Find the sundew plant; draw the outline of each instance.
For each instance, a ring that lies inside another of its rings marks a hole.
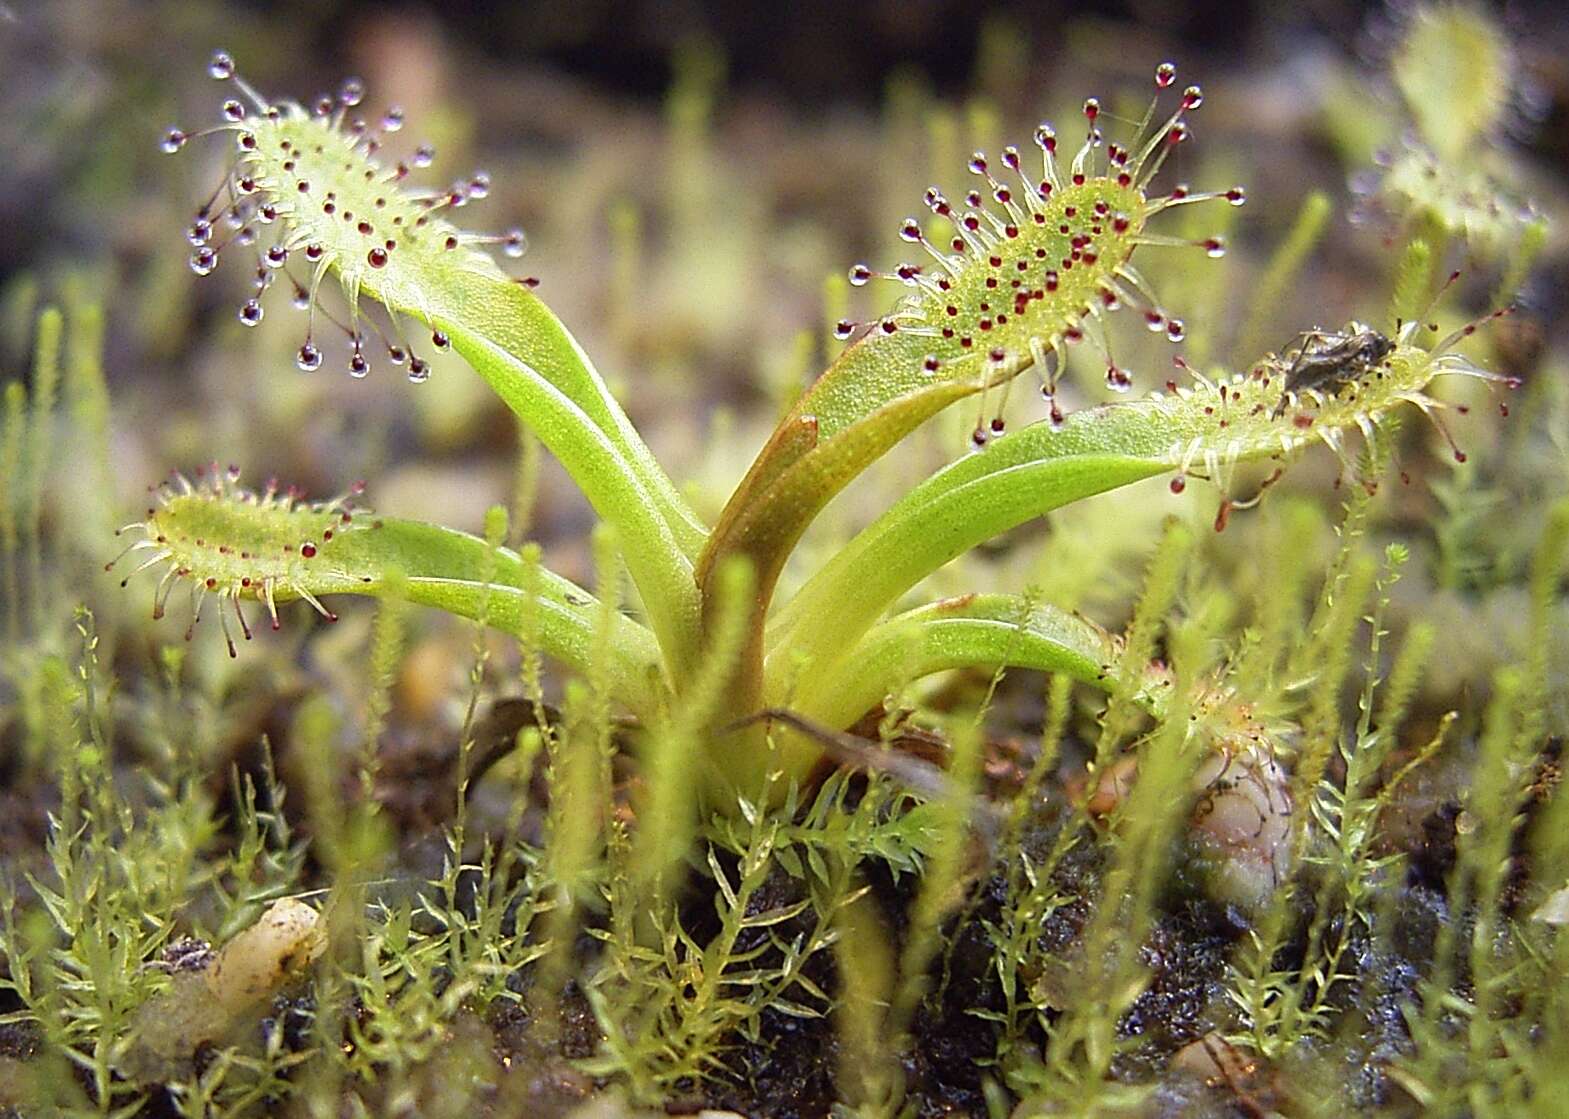
[[[491,507],[478,534],[377,509],[375,474],[319,501],[196,435],[183,442],[210,465],[167,475],[130,518],[115,515],[100,311],[78,283],[33,319],[31,376],[8,386],[0,441],[7,647],[1,728],[16,802],[35,813],[38,840],[0,874],[0,1108],[27,1114],[635,1114],[717,1107],[752,1115],[1554,1113],[1569,1044],[1561,751],[1569,521],[1561,354],[1527,287],[1550,227],[1508,182],[1518,154],[1492,148],[1514,66],[1507,34],[1467,8],[1412,11],[1390,64],[1389,127],[1408,137],[1350,223],[1327,192],[1267,203],[1260,254],[1227,253],[1247,193],[1197,154],[1212,97],[1152,58],[1153,93],[1119,89],[998,148],[996,115],[970,114],[989,147],[958,158],[876,248],[824,286],[826,328],[804,324],[765,437],[713,429],[728,494],[672,479],[628,414],[659,414],[651,376],[609,382],[563,320],[549,269],[522,273],[527,238],[469,220],[504,191],[485,171],[432,187],[434,149],[405,142],[402,108],[370,109],[360,80],[304,104],[263,93],[219,50],[206,66],[219,91],[217,123],[149,139],[217,184],[164,238],[223,300],[279,378],[407,379],[398,409],[482,382],[520,431],[512,504]],[[709,158],[717,69],[697,50],[680,66],[669,115],[673,245],[690,243],[679,200]],[[625,205],[613,209],[612,336],[651,338],[680,311],[637,290],[659,244]],[[543,449],[588,504],[587,581],[557,573],[536,541]],[[1353,240],[1356,302],[1334,295],[1313,259]],[[1423,59],[1481,58],[1467,82],[1444,83]],[[923,126],[940,152],[958,125],[931,103]],[[50,513],[73,493],[82,517]]]

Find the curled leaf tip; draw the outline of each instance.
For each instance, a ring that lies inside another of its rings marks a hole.
[[[372,119],[362,114],[364,84],[353,78],[309,106],[265,98],[240,77],[231,56],[220,50],[209,63],[209,73],[235,92],[221,107],[221,123],[198,133],[170,128],[160,145],[168,153],[178,152],[194,137],[215,134],[231,137],[234,147],[217,190],[197,211],[187,231],[193,272],[204,276],[216,271],[221,259],[236,254],[254,268],[253,291],[237,312],[242,325],[257,326],[264,320],[267,293],[276,285],[291,288],[295,305],[310,312],[305,337],[295,357],[300,370],[313,373],[325,360],[317,333],[317,316],[337,322],[318,302],[319,286],[329,273],[336,275],[350,308],[350,322],[341,325],[351,344],[347,370],[356,378],[369,374],[375,349],[417,383],[428,378],[430,367],[411,342],[398,312],[420,324],[434,350],[448,349],[451,340],[438,321],[447,309],[439,295],[467,273],[507,279],[485,248],[498,247],[509,257],[522,256],[527,240],[519,228],[498,234],[468,232],[451,220],[454,212],[486,197],[492,189],[491,176],[479,170],[440,189],[416,189],[410,177],[434,162],[434,149],[424,144],[406,158],[382,162],[383,146],[403,125],[403,111],[391,107]],[[390,308],[386,326],[362,313],[361,293]]]

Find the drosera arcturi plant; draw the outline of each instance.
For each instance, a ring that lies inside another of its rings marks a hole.
[[[774,798],[811,773],[820,752],[807,735],[728,729],[767,706],[788,706],[833,729],[847,727],[910,676],[965,665],[1028,664],[1110,688],[1104,634],[1039,603],[1022,625],[1012,600],[965,598],[873,628],[883,613],[930,572],[989,538],[1077,499],[1165,473],[1178,493],[1191,475],[1228,488],[1241,463],[1287,459],[1317,441],[1343,455],[1346,431],[1375,435],[1382,417],[1405,404],[1435,408],[1424,387],[1443,372],[1482,373],[1443,344],[1425,349],[1406,331],[1356,374],[1285,401],[1289,365],[1269,354],[1245,374],[1200,375],[1147,397],[1064,414],[1054,396],[1065,346],[1087,337],[1105,354],[1108,384],[1125,391],[1133,380],[1108,354],[1107,313],[1131,304],[1148,326],[1178,341],[1183,326],[1160,306],[1130,261],[1138,248],[1180,245],[1218,256],[1220,240],[1171,238],[1150,225],[1166,209],[1201,201],[1242,202],[1241,188],[1207,192],[1153,186],[1167,152],[1190,136],[1185,117],[1204,102],[1198,86],[1186,88],[1169,116],[1156,109],[1175,69],[1156,68],[1157,99],[1126,144],[1106,139],[1099,102],[1084,102],[1084,140],[1060,161],[1053,127],[1037,129],[1038,172],[1011,146],[995,162],[978,152],[968,166],[983,185],[955,202],[933,187],[926,202],[953,236],[939,245],[911,218],[899,232],[930,259],[891,272],[909,293],[849,346],[783,419],[710,531],[688,509],[582,351],[528,282],[507,277],[481,248],[521,246],[521,235],[468,235],[450,216],[490,190],[483,174],[433,192],[409,187],[410,163],[379,163],[384,133],[403,123],[397,110],[371,125],[358,116],[364,88],[355,80],[311,107],[265,99],[238,77],[232,58],[220,51],[209,71],[236,91],[215,130],[234,144],[221,184],[189,229],[198,274],[239,251],[254,262],[256,292],[240,307],[241,322],[259,323],[267,288],[288,282],[310,315],[300,366],[319,367],[320,287],[334,273],[347,299],[351,373],[366,372],[371,324],[391,361],[421,375],[400,322],[410,320],[464,357],[566,468],[616,535],[647,626],[619,615],[611,645],[613,698],[652,720],[680,706],[713,639],[719,574],[738,560],[751,566],[753,593],[746,634],[704,736],[704,788],[720,801],[770,786]],[[203,486],[161,493],[134,546],[173,580],[222,596],[227,617],[245,601],[380,591],[384,567],[400,568],[410,598],[473,617],[484,598],[492,625],[515,631],[523,567],[503,549],[488,595],[477,575],[487,550],[481,542],[438,527],[355,515],[328,539],[322,523],[337,507],[291,506],[238,491],[216,476]],[[979,397],[975,450],[924,481],[825,564],[781,610],[770,610],[782,563],[828,499],[929,417],[967,397]],[[540,646],[576,668],[586,665],[598,606],[589,594],[541,571]],[[1002,414],[1009,384],[1034,366],[1051,401],[1048,420],[1007,433]],[[192,137],[177,128],[163,142],[172,153]],[[391,325],[378,326],[367,303],[384,306]],[[857,264],[853,284],[875,275]]]
[[[471,863],[462,842],[470,719],[461,734],[458,825],[449,834],[443,875],[414,899],[375,896],[364,879],[375,850],[354,853],[373,806],[375,737],[396,654],[376,655],[357,802],[344,814],[337,752],[346,735],[332,697],[313,697],[301,710],[290,757],[308,759],[305,783],[316,851],[332,884],[323,923],[335,928],[328,959],[317,967],[309,1046],[291,1051],[277,1022],[263,1024],[262,1042],[205,1049],[198,1062],[177,1044],[163,1089],[186,1114],[237,1114],[294,1099],[304,1111],[397,1105],[460,1115],[506,1095],[490,1034],[475,1030],[474,1009],[521,1003],[544,1022],[553,1008],[542,972],[559,988],[577,961],[565,946],[583,930],[603,947],[579,979],[603,1043],[587,1066],[659,1104],[697,1084],[738,1076],[732,1046],[767,1040],[776,1016],[839,1016],[848,1056],[837,1086],[864,1114],[893,1114],[941,939],[979,872],[967,855],[995,808],[972,795],[982,746],[979,714],[946,722],[951,769],[898,780],[836,773],[814,788],[799,778],[825,738],[922,675],[950,668],[1015,664],[1045,668],[1054,676],[1054,748],[1067,717],[1069,681],[1086,680],[1112,695],[1094,746],[1091,793],[1070,806],[1062,848],[1093,837],[1106,848],[1084,954],[1056,955],[1035,939],[1042,917],[1066,900],[1054,879],[1060,848],[1038,865],[1021,864],[998,922],[987,922],[1010,1003],[995,1019],[1010,1048],[986,1086],[993,1113],[1005,1113],[1004,1084],[1033,1100],[1021,1113],[1093,1113],[1135,1100],[1113,1065],[1129,1040],[1117,1035],[1148,977],[1139,932],[1152,927],[1178,832],[1257,862],[1251,890],[1282,886],[1276,844],[1236,835],[1287,823],[1327,895],[1365,884],[1371,757],[1334,785],[1336,690],[1373,569],[1348,559],[1323,601],[1338,600],[1289,668],[1314,680],[1292,713],[1312,740],[1300,744],[1293,788],[1275,758],[1272,731],[1248,716],[1263,673],[1235,673],[1216,664],[1221,595],[1197,593],[1189,533],[1176,526],[1158,549],[1126,636],[1117,636],[1048,603],[1049,594],[959,596],[878,622],[928,571],[1039,511],[1147,475],[1170,474],[1174,492],[1207,477],[1228,493],[1250,461],[1288,457],[1320,440],[1348,459],[1344,433],[1364,429],[1387,449],[1389,420],[1405,404],[1433,408],[1423,390],[1434,375],[1472,370],[1445,346],[1421,347],[1412,330],[1389,329],[1391,350],[1293,386],[1291,348],[1266,356],[1244,375],[1199,374],[1158,397],[1065,415],[1011,434],[992,429],[1012,371],[974,376],[983,448],[938,473],[863,535],[833,579],[813,577],[814,599],[768,617],[767,550],[788,551],[820,497],[919,410],[858,429],[885,404],[851,416],[825,442],[818,433],[774,455],[741,504],[800,500],[722,554],[718,545],[688,550],[700,607],[691,661],[678,672],[658,627],[645,627],[620,610],[618,530],[596,537],[596,597],[539,564],[538,548],[508,551],[487,519],[487,540],[361,508],[355,496],[310,504],[296,494],[240,488],[233,471],[173,480],[134,529],[133,555],[160,569],[159,603],[184,584],[193,606],[217,604],[231,643],[273,602],[298,598],[329,614],[322,596],[368,592],[385,600],[378,628],[398,626],[406,602],[431,604],[519,636],[529,659],[543,647],[587,682],[573,682],[560,720],[546,719],[535,667],[524,670],[538,725],[516,744],[516,836],[534,758],[554,766],[550,776],[552,816],[541,853],[489,847]],[[70,803],[55,848],[70,856],[46,881],[69,920],[0,932],[13,961],[17,943],[37,946],[21,983],[42,980],[13,1022],[43,1021],[64,991],[75,1013],[72,1034],[46,1037],[51,1055],[67,1052],[97,1082],[65,1102],[86,1112],[137,1107],[145,1087],[122,1078],[158,1013],[164,939],[189,921],[191,836],[216,825],[195,784],[166,804],[156,790],[151,827],[126,834],[141,810],[121,799],[90,725],[72,724],[73,665],[52,659],[46,687],[53,705],[51,754]],[[197,931],[239,945],[260,904],[295,886],[303,851],[290,845],[270,787],[265,798],[283,834],[263,835],[254,799],[242,810],[242,849],[268,850],[265,882],[220,902],[220,920],[194,918]],[[1477,804],[1516,803],[1538,735],[1544,681],[1534,661],[1526,689],[1501,687],[1500,730],[1487,752],[1492,784]],[[645,719],[644,798],[633,791],[638,827],[628,837],[608,774],[611,697]],[[1453,1074],[1450,1010],[1465,989],[1434,999],[1407,1080],[1457,1100],[1478,1077]],[[876,915],[858,864],[921,873],[914,936],[898,937]],[[1467,858],[1488,908],[1498,901],[1509,813],[1490,813]],[[715,785],[735,810],[700,823],[687,803],[696,767],[684,764],[712,742],[731,752]],[[862,388],[859,378],[892,354],[881,324],[845,353],[825,406]],[[694,850],[718,920],[669,904],[671,878]],[[1521,1049],[1515,1030],[1477,1018],[1465,1040],[1476,1069]],[[1514,958],[1487,965],[1494,986],[1478,1006],[1506,1011]],[[538,370],[529,353],[516,362],[470,340],[498,380]],[[746,742],[725,729],[775,710],[775,743]],[[95,895],[96,911],[76,904],[81,883],[135,877],[137,889]],[[1321,989],[1309,967],[1269,979],[1276,993],[1296,983],[1310,1009]],[[999,849],[1008,860],[1036,802],[1021,797]],[[351,374],[370,373],[367,343],[351,324]],[[485,187],[430,202],[426,228]],[[1079,981],[1065,998],[1033,968],[1054,968]],[[584,438],[613,463],[625,431]],[[856,974],[821,984],[825,948]],[[398,326],[388,324],[388,358],[410,359]],[[548,313],[529,306],[543,337],[563,339]],[[1452,944],[1458,973],[1485,945]],[[1391,683],[1376,727],[1398,723]],[[1055,747],[1031,775],[1037,794],[1048,779]],[[456,336],[418,311],[403,314],[451,341]],[[97,937],[121,937],[124,953],[98,952]],[[808,884],[781,900],[777,878]],[[1339,926],[1317,930],[1337,953]],[[1352,486],[1353,501],[1371,500],[1367,486]]]
[[[1234,861],[1256,860],[1248,895],[1276,884],[1284,867],[1275,842],[1238,841],[1237,813],[1275,828],[1292,808],[1269,742],[1222,686],[1154,664],[1150,636],[1118,638],[1033,596],[963,596],[879,622],[911,588],[954,557],[1055,507],[1162,473],[1177,494],[1197,477],[1221,487],[1223,528],[1235,475],[1247,462],[1285,460],[1322,441],[1345,461],[1347,432],[1375,438],[1383,419],[1403,405],[1437,408],[1423,390],[1440,373],[1483,374],[1450,349],[1461,334],[1428,348],[1402,329],[1370,360],[1304,380],[1290,356],[1266,355],[1244,374],[1192,372],[1146,398],[1064,413],[1055,391],[1066,345],[1088,338],[1106,356],[1107,384],[1127,391],[1133,378],[1110,357],[1105,317],[1126,304],[1175,343],[1184,333],[1129,262],[1136,249],[1182,243],[1147,226],[1165,208],[1208,200],[1242,201],[1242,191],[1155,193],[1152,181],[1203,95],[1191,87],[1169,118],[1149,112],[1126,147],[1104,141],[1099,104],[1084,104],[1086,139],[1061,167],[1052,128],[1037,131],[1041,172],[1032,176],[1015,150],[969,162],[984,186],[956,206],[934,187],[927,204],[955,233],[940,247],[912,218],[900,232],[933,262],[894,268],[909,294],[855,340],[782,421],[710,532],[689,512],[583,354],[529,284],[508,279],[447,216],[489,191],[482,177],[430,194],[409,191],[404,167],[378,165],[379,135],[353,117],[363,92],[355,82],[311,111],[255,96],[220,55],[212,71],[253,101],[224,107],[237,153],[218,195],[191,227],[196,272],[211,272],[220,256],[255,243],[257,292],[241,306],[241,322],[258,324],[267,287],[287,277],[312,315],[298,364],[311,373],[324,361],[316,333],[322,284],[334,271],[347,299],[351,375],[369,373],[366,301],[387,307],[386,358],[425,379],[399,322],[408,318],[465,357],[567,468],[610,528],[640,599],[646,626],[519,554],[452,530],[380,516],[338,501],[319,504],[242,490],[229,470],[159,490],[131,548],[163,573],[159,603],[179,581],[248,634],[244,603],[302,598],[330,617],[321,595],[391,593],[514,632],[594,682],[650,726],[661,822],[629,865],[607,808],[609,867],[601,865],[593,813],[555,821],[553,944],[604,894],[610,913],[609,964],[586,984],[605,1042],[596,1067],[653,1101],[687,1080],[717,1073],[715,1046],[735,1031],[753,1031],[767,1002],[819,1015],[826,1000],[800,969],[833,943],[832,918],[859,893],[842,871],[803,932],[768,931],[809,915],[800,905],[749,915],[744,897],[761,888],[781,824],[764,805],[799,805],[820,746],[799,724],[840,732],[915,678],[955,667],[1018,665],[1060,673],[1111,693],[1120,720],[1092,777],[1115,784],[1129,770],[1111,754],[1141,712],[1170,722],[1152,740],[1170,765],[1136,787],[1127,815],[1163,790],[1240,786],[1243,795],[1216,795],[1194,824]],[[830,497],[928,418],[976,397],[975,449],[921,483],[827,562],[780,611],[769,609],[784,560]],[[701,768],[698,787],[748,820],[735,872],[709,858],[725,906],[718,936],[700,943],[660,904],[633,920],[639,902],[668,896],[674,838],[693,835],[669,774]],[[1035,1076],[1014,1065],[1019,1090],[1048,1092],[1105,1076],[1113,1049],[1108,1030],[1137,989],[1139,968],[1130,955],[1106,966],[1123,991],[1115,1005],[1084,1004],[1075,1049]],[[570,688],[566,738],[545,740],[568,804],[605,802],[610,790],[588,692]],[[1148,918],[1157,848],[1175,818],[1149,817],[1118,872],[1140,884],[1132,911]],[[928,936],[905,945],[891,1026],[903,1044],[936,943]],[[1010,383],[1033,366],[1049,398],[1047,420],[1009,433],[1003,417]],[[735,952],[744,931],[765,932],[777,954],[750,970]],[[965,814],[934,842],[956,871]],[[940,921],[957,899],[927,889],[923,914]],[[764,734],[756,714],[775,708],[796,714]],[[542,957],[557,990],[567,961],[554,949]],[[696,967],[702,982],[688,990],[670,977]],[[733,592],[750,586],[738,633]],[[856,265],[852,285],[875,277]],[[1195,246],[1217,256],[1218,238]]]
[[[445,216],[486,191],[482,181],[423,196],[405,194],[403,169],[376,166],[377,136],[351,119],[361,93],[354,83],[313,112],[265,103],[225,113],[239,151],[222,209],[201,214],[191,233],[200,241],[219,220],[236,227],[236,242],[278,229],[276,244],[258,246],[257,294],[241,307],[241,321],[255,326],[266,286],[301,255],[313,269],[296,287],[317,316],[319,287],[334,269],[349,301],[350,373],[368,373],[362,297],[389,307],[388,358],[410,360],[400,313],[462,353],[566,466],[615,533],[648,627],[516,554],[446,529],[241,490],[227,471],[161,490],[132,547],[165,572],[159,600],[180,580],[246,629],[242,602],[303,598],[325,614],[324,593],[395,593],[509,630],[603,686],[650,725],[657,816],[628,872],[614,823],[602,867],[593,813],[557,820],[553,848],[558,910],[546,924],[556,944],[602,891],[611,914],[606,965],[586,981],[604,1043],[594,1066],[654,1102],[683,1083],[720,1073],[715,1049],[734,1033],[755,1034],[763,1005],[821,1015],[829,1002],[801,969],[833,942],[836,914],[860,893],[842,870],[816,905],[745,912],[778,846],[768,801],[792,807],[818,758],[818,743],[780,723],[770,735],[727,729],[776,707],[832,732],[850,726],[913,678],[950,668],[1013,664],[1055,671],[1113,693],[1121,742],[1140,711],[1170,722],[1152,740],[1169,765],[1140,781],[1126,814],[1141,820],[1114,884],[1140,882],[1130,912],[1148,920],[1161,838],[1177,819],[1137,811],[1148,799],[1215,785],[1193,825],[1243,871],[1249,898],[1278,882],[1285,863],[1274,835],[1292,807],[1268,738],[1220,687],[1152,665],[1152,638],[1119,639],[1034,597],[965,596],[877,623],[924,576],[987,539],[1073,500],[1163,473],[1180,494],[1191,476],[1210,479],[1228,495],[1243,463],[1288,458],[1319,441],[1345,459],[1344,432],[1367,434],[1400,405],[1437,406],[1422,390],[1441,372],[1477,372],[1445,343],[1423,349],[1405,329],[1369,360],[1305,380],[1290,359],[1267,354],[1244,374],[1200,374],[1144,399],[1064,414],[1054,392],[1066,345],[1087,338],[1106,355],[1107,384],[1125,392],[1133,380],[1110,356],[1104,318],[1126,304],[1175,343],[1184,333],[1129,262],[1137,248],[1175,243],[1147,225],[1164,208],[1210,199],[1241,202],[1242,191],[1153,193],[1152,180],[1203,94],[1188,89],[1175,114],[1156,124],[1153,108],[1127,147],[1104,143],[1097,103],[1085,103],[1086,139],[1064,168],[1050,127],[1037,132],[1042,172],[1032,178],[1016,150],[969,163],[984,186],[956,206],[934,188],[926,201],[954,237],[939,247],[913,219],[900,232],[934,262],[892,270],[910,293],[855,341],[786,416],[710,532],[689,513],[583,355],[529,285],[507,280]],[[829,498],[926,419],[968,397],[977,398],[974,450],[917,487],[857,537],[777,613],[769,609],[784,560]],[[724,904],[717,936],[703,943],[660,903],[636,920],[623,915],[669,894],[676,839],[693,835],[680,794],[699,750],[711,799],[734,805],[749,824],[735,871],[708,858]],[[1107,965],[1119,999],[1077,1009],[1074,1045],[1042,1070],[1009,1061],[1013,1088],[1049,1094],[1105,1077],[1114,1048],[1109,1031],[1139,987],[1139,965],[1128,955]],[[891,1027],[905,1048],[939,921],[958,903],[943,883],[957,870],[965,812],[949,812],[951,826],[925,844],[948,855],[919,909],[933,928],[901,952]],[[571,733],[550,747],[567,805],[607,798],[597,735]],[[1003,416],[1011,381],[1033,366],[1049,398],[1047,421],[1008,433]],[[744,570],[753,592],[738,635],[734,605],[719,592]],[[1131,771],[1107,749],[1092,777],[1114,788]],[[754,966],[738,946],[743,933],[766,934],[774,952]],[[229,248],[203,241],[192,266],[206,273]],[[567,961],[555,949],[542,957],[557,990]],[[323,360],[313,332],[299,356],[308,373]],[[1185,734],[1187,712],[1203,716],[1205,734]],[[1102,909],[1098,929],[1115,923],[1121,902]],[[235,81],[231,61],[218,59],[214,76]],[[1271,836],[1259,843],[1244,835],[1258,820]],[[689,987],[671,981],[692,968],[702,981]],[[858,264],[852,285],[875,278]],[[578,689],[569,708],[592,706]]]

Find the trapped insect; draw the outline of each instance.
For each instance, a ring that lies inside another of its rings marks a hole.
[[[1284,391],[1272,415],[1277,417],[1284,413],[1288,403],[1305,390],[1333,391],[1364,376],[1368,371],[1381,364],[1396,349],[1396,343],[1382,333],[1362,323],[1353,321],[1342,332],[1312,331],[1302,333],[1286,371]]]

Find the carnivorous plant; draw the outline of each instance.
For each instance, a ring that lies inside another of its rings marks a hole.
[[[701,522],[650,452],[586,354],[529,281],[508,276],[486,250],[522,253],[522,233],[478,234],[459,227],[458,212],[490,191],[483,174],[431,191],[410,185],[431,152],[388,163],[380,158],[386,135],[402,125],[400,111],[364,118],[358,81],[310,106],[265,98],[241,79],[229,54],[216,54],[209,70],[232,94],[213,130],[232,150],[221,188],[189,227],[192,270],[206,276],[225,258],[241,257],[255,278],[239,321],[259,325],[270,289],[291,288],[309,316],[296,361],[309,374],[324,364],[322,285],[334,279],[346,301],[351,374],[384,360],[418,383],[430,377],[424,345],[457,352],[563,465],[612,532],[641,604],[637,618],[615,611],[604,671],[617,701],[647,722],[668,718],[688,701],[728,610],[744,614],[744,636],[711,675],[702,717],[709,793],[754,795],[771,775],[804,780],[820,755],[815,740],[781,725],[764,734],[755,714],[780,707],[831,731],[849,727],[910,679],[953,667],[1019,664],[1128,693],[1153,713],[1166,703],[1160,667],[1119,669],[1119,640],[1086,619],[1042,602],[994,592],[941,601],[889,616],[904,596],[944,564],[1006,531],[1077,500],[1164,474],[1177,494],[1195,477],[1220,487],[1222,528],[1239,466],[1285,463],[1319,442],[1344,459],[1351,432],[1374,440],[1385,417],[1408,404],[1430,413],[1440,405],[1423,391],[1436,376],[1455,372],[1495,379],[1450,350],[1462,333],[1425,347],[1412,321],[1360,366],[1307,386],[1299,373],[1310,346],[1262,356],[1247,370],[1189,370],[1150,394],[1068,411],[1057,388],[1070,345],[1088,341],[1102,357],[1108,386],[1127,393],[1135,378],[1109,357],[1108,324],[1118,308],[1177,344],[1185,328],[1156,298],[1134,260],[1171,247],[1221,255],[1220,238],[1190,240],[1161,231],[1165,211],[1196,203],[1243,203],[1241,187],[1206,192],[1158,182],[1169,152],[1190,139],[1187,118],[1204,103],[1197,85],[1181,90],[1168,114],[1157,108],[1176,78],[1169,63],[1155,71],[1156,99],[1129,137],[1113,139],[1098,101],[1088,100],[1071,143],[1042,123],[1032,150],[973,155],[970,190],[926,192],[930,219],[903,221],[898,235],[917,257],[882,274],[856,264],[850,283],[891,278],[904,292],[875,322],[839,324],[848,346],[784,416],[712,526]],[[376,516],[348,496],[325,502],[238,486],[238,470],[168,483],[133,531],[143,567],[161,568],[157,611],[178,583],[191,586],[196,611],[213,598],[226,631],[252,636],[246,606],[302,599],[330,619],[326,596],[396,594],[516,633],[531,624],[545,652],[581,670],[597,655],[601,608],[591,594],[521,555],[443,526]],[[977,409],[972,448],[915,486],[855,536],[782,604],[774,596],[784,562],[825,504],[872,463],[936,413],[967,400]],[[1009,431],[1004,418],[1011,387],[1029,370],[1045,394],[1047,418]],[[178,152],[193,135],[174,128],[162,146]]]

